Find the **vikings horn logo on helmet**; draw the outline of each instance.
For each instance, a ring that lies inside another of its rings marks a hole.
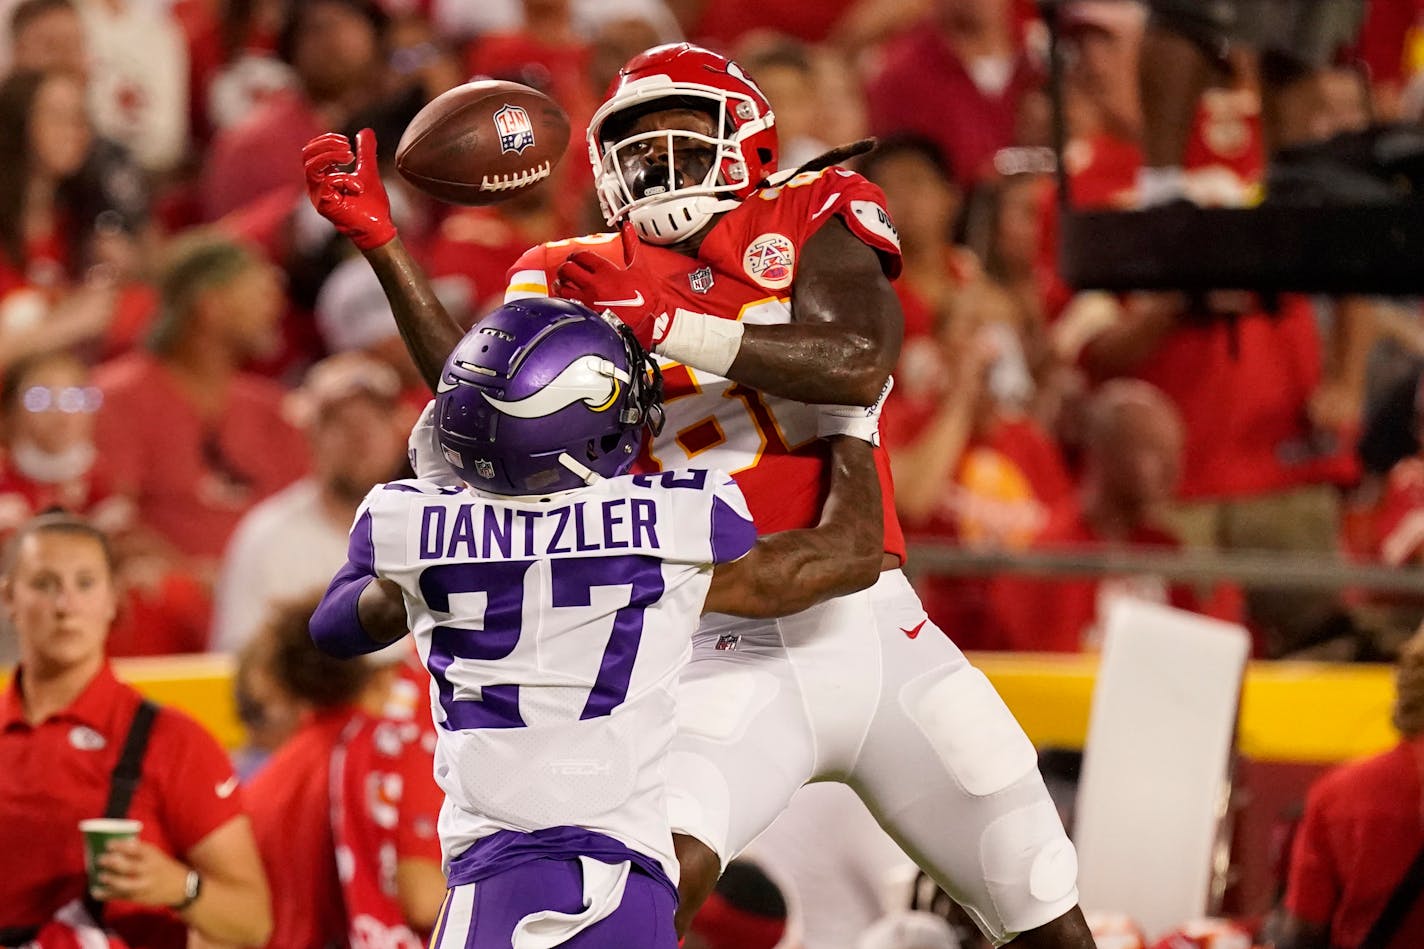
[[[617,403],[623,385],[627,385],[630,380],[628,374],[606,359],[595,355],[588,355],[571,362],[550,382],[528,397],[512,401],[504,401],[481,393],[488,403],[503,414],[525,419],[539,418],[551,415],[581,400],[595,412],[605,411]]]

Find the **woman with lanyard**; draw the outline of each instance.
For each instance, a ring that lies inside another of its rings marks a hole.
[[[248,946],[263,945],[272,925],[266,881],[230,763],[217,742],[196,723],[172,709],[156,708],[114,677],[103,650],[116,610],[111,554],[104,534],[83,521],[65,514],[46,514],[29,521],[14,536],[0,581],[0,601],[17,636],[20,662],[8,687],[0,696],[0,946],[22,946],[58,917],[71,927],[90,917],[135,949],[183,949],[190,929],[211,942]],[[96,866],[91,886],[79,822],[99,817],[131,819],[141,825],[135,838],[109,841]]]

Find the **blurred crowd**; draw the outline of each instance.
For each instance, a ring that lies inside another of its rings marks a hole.
[[[54,506],[94,517],[115,539],[124,609],[110,647],[115,655],[238,650],[272,601],[322,585],[339,561],[348,520],[368,487],[402,472],[401,435],[425,396],[370,268],[310,209],[302,191],[298,149],[315,132],[373,127],[387,163],[406,123],[433,96],[476,75],[517,80],[548,91],[582,127],[620,64],[643,47],[686,37],[732,53],[762,85],[775,108],[785,167],[871,133],[881,144],[857,168],[883,188],[903,242],[906,337],[885,422],[901,517],[912,539],[997,555],[1042,548],[1250,549],[1405,565],[1424,557],[1424,483],[1414,395],[1424,357],[1424,333],[1414,301],[1281,295],[1075,292],[1056,273],[1057,196],[1048,76],[1048,25],[1028,0],[914,0],[781,3],[539,0],[470,4],[432,0],[14,0],[4,5],[0,64],[0,530]],[[1175,34],[1134,1],[1074,0],[1059,7],[1067,174],[1074,206],[1129,208],[1168,199],[1245,206],[1261,199],[1274,151],[1387,122],[1415,122],[1424,103],[1424,16],[1411,3],[1371,4],[1362,30],[1327,59],[1284,67],[1263,51],[1234,43],[1195,73],[1201,87],[1180,133],[1181,166],[1161,169],[1162,130],[1143,127]],[[921,592],[935,618],[964,649],[1080,651],[1098,644],[1105,605],[1119,595],[1147,597],[1248,624],[1261,657],[1389,658],[1424,611],[1419,601],[1362,590],[1305,594],[1174,583],[1152,575],[1044,579],[921,574]],[[452,313],[469,324],[501,297],[506,267],[536,242],[601,230],[581,138],[575,134],[554,182],[493,208],[443,207],[389,174],[398,223]]]
[[[532,244],[602,230],[580,131],[620,65],[645,47],[686,38],[731,54],[762,85],[776,112],[784,168],[870,134],[880,145],[855,167],[883,189],[903,244],[905,340],[882,426],[908,537],[990,555],[1046,549],[1262,550],[1404,567],[1424,564],[1424,323],[1416,300],[1262,295],[1238,291],[1115,294],[1076,291],[1059,276],[1048,22],[1027,0],[0,0],[0,535],[56,507],[85,517],[108,534],[117,609],[106,647],[113,657],[215,651],[242,657],[237,684],[257,766],[264,754],[324,756],[335,741],[419,767],[420,735],[364,724],[413,699],[396,664],[335,682],[291,637],[293,603],[323,588],[344,559],[348,526],[371,486],[406,473],[405,435],[427,397],[371,270],[307,203],[299,149],[313,134],[373,128],[388,165],[406,123],[435,95],[475,76],[510,79],[543,89],[566,108],[576,132],[553,181],[494,208],[444,207],[388,174],[397,223],[451,312],[467,326],[501,299],[506,269]],[[1129,209],[1171,202],[1250,207],[1269,193],[1279,151],[1424,117],[1424,1],[1332,2],[1364,13],[1318,55],[1285,56],[1251,43],[1209,43],[1155,6],[1120,0],[1065,0],[1054,14],[1063,54],[1064,175],[1074,207]],[[1106,605],[1120,595],[1151,599],[1248,625],[1259,657],[1394,658],[1424,613],[1424,601],[1362,589],[1303,593],[1181,583],[1146,575],[1056,578],[918,575],[928,611],[963,649],[1078,652],[1098,646]],[[729,875],[709,911],[747,939],[772,931],[778,905],[754,870]],[[268,770],[255,835],[283,835],[285,809],[328,793],[307,769]],[[951,946],[934,916],[881,924],[860,946]],[[430,869],[433,817],[420,810],[397,842],[416,882]],[[439,907],[401,896],[412,929],[428,930]],[[306,745],[283,745],[300,726]]]

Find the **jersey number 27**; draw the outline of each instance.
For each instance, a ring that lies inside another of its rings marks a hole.
[[[451,613],[451,597],[460,594],[485,594],[484,616],[461,616],[462,621],[481,624],[479,629],[445,624],[432,630],[428,667],[438,686],[439,700],[446,716],[442,727],[451,730],[524,727],[519,707],[519,684],[482,684],[478,697],[457,694],[449,672],[455,659],[491,663],[510,656],[522,636],[525,576],[536,560],[488,562],[437,564],[422,572],[419,583],[424,599],[433,611]],[[616,611],[599,669],[579,719],[607,716],[625,700],[642,636],[645,610],[659,600],[665,590],[659,559],[631,554],[622,557],[572,558],[549,560],[551,604],[553,608],[589,607],[594,587],[625,586],[629,588],[628,603]]]

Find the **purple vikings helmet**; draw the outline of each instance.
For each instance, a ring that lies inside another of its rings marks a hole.
[[[461,480],[480,491],[509,496],[544,494],[578,488],[601,478],[623,475],[636,459],[645,425],[656,434],[662,425],[661,378],[656,365],[624,325],[574,302],[549,298],[528,298],[502,305],[473,326],[446,361],[437,390],[435,410],[436,437],[446,461]]]

